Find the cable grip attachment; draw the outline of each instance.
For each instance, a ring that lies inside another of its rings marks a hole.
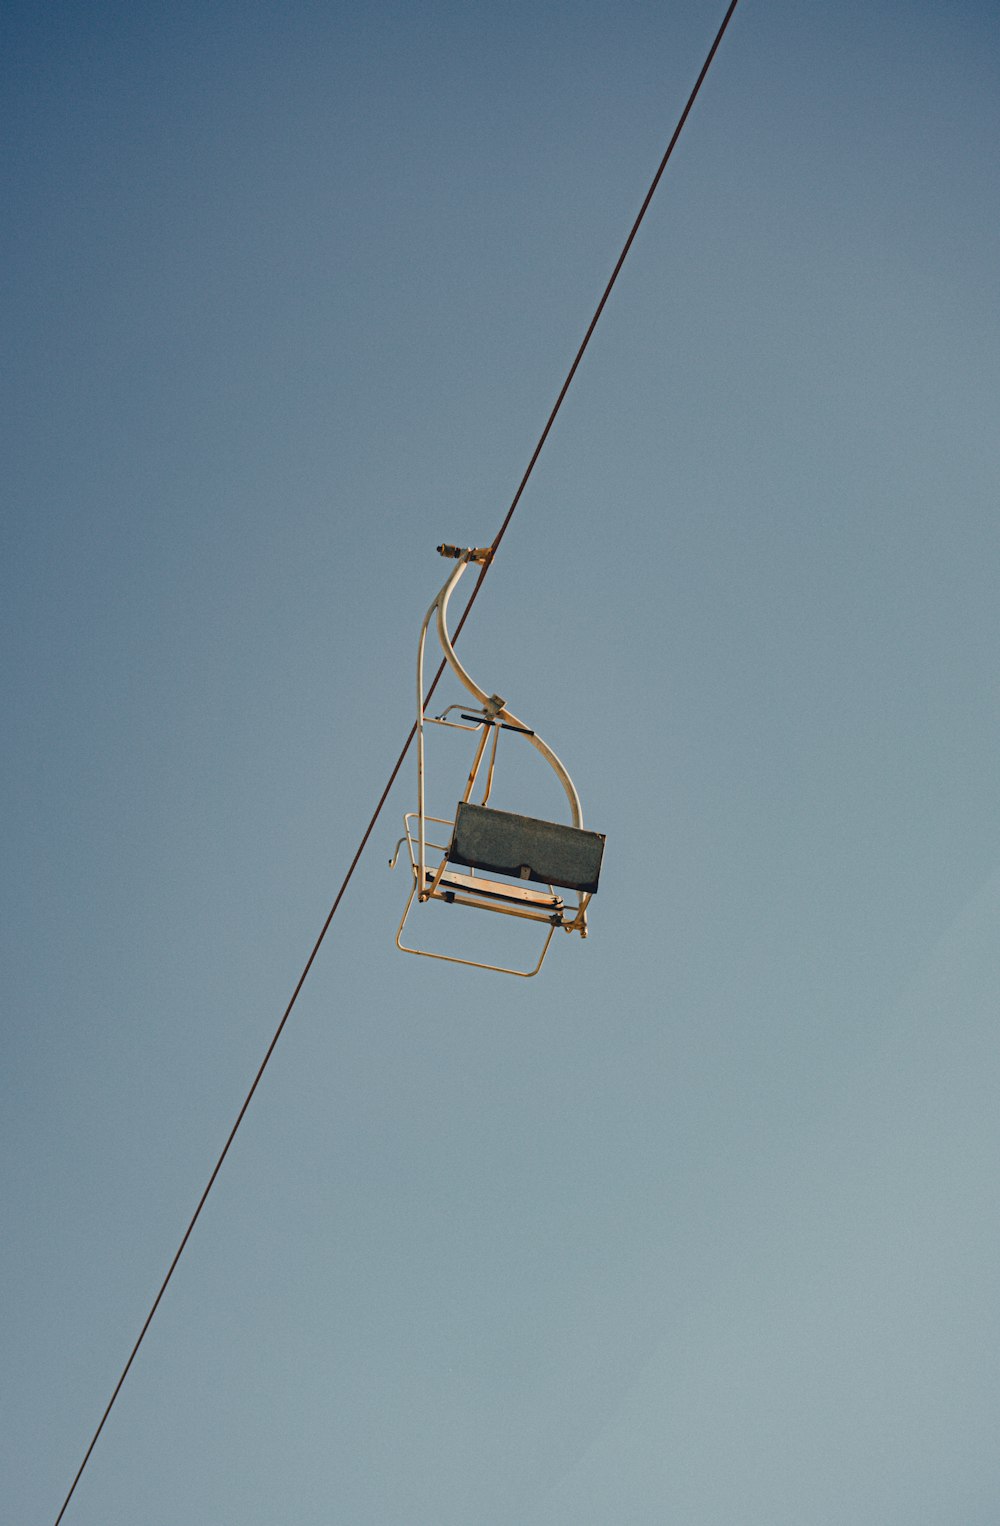
[[[470,562],[487,565],[493,560],[493,547],[475,548],[466,548],[444,543],[435,548],[442,557],[459,560],[464,559]]]

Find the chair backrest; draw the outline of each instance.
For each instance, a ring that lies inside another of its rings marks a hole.
[[[448,862],[590,894],[597,890],[605,840],[604,834],[463,802],[458,805],[453,836],[448,855]]]

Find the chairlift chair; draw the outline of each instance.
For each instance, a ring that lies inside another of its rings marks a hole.
[[[464,549],[443,544],[437,551],[457,562],[429,609],[420,632],[417,669],[417,729],[418,789],[417,810],[404,815],[404,830],[389,865],[393,868],[405,841],[412,871],[412,883],[395,942],[403,952],[529,978],[539,972],[557,928],[587,936],[587,907],[598,886],[605,836],[584,829],[579,795],[562,762],[545,742],[512,713],[498,694],[486,695],[458,660],[446,624],[451,594],[470,563],[487,563],[490,549]],[[541,924],[546,930],[540,952],[532,968],[520,968],[442,953],[405,944],[402,937],[416,899],[418,905],[437,900]],[[490,807],[500,731],[526,738],[554,770],[567,796],[572,824],[550,822]],[[468,733],[476,737],[472,764],[464,792],[452,820],[425,814],[425,727],[430,724]],[[435,613],[437,633],[446,662],[480,708],[451,704],[438,717],[424,715],[424,659],[428,632]],[[479,803],[471,799],[485,764],[485,782]],[[559,891],[573,892],[569,902]]]

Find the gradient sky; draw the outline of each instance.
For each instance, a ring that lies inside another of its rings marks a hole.
[[[70,1508],[66,1525],[329,1526],[994,1526],[1000,1516],[1000,1051],[1000,824],[997,796],[1000,20],[993,4],[743,2],[463,638],[464,660],[564,757],[608,852],[588,943],[560,937],[540,978],[527,983],[402,956],[392,947],[406,880],[385,867],[416,784],[407,765]],[[444,572],[434,545],[492,539],[722,15],[723,3],[315,4],[9,4],[4,8],[4,816],[0,1517],[21,1526],[52,1523],[410,725],[417,629]],[[560,807],[545,779],[512,768],[496,799],[541,816]]]

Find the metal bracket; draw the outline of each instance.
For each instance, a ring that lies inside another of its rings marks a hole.
[[[443,543],[436,548],[440,555],[447,558],[487,565],[492,561],[494,553],[492,547],[476,548],[465,548],[447,543]]]

